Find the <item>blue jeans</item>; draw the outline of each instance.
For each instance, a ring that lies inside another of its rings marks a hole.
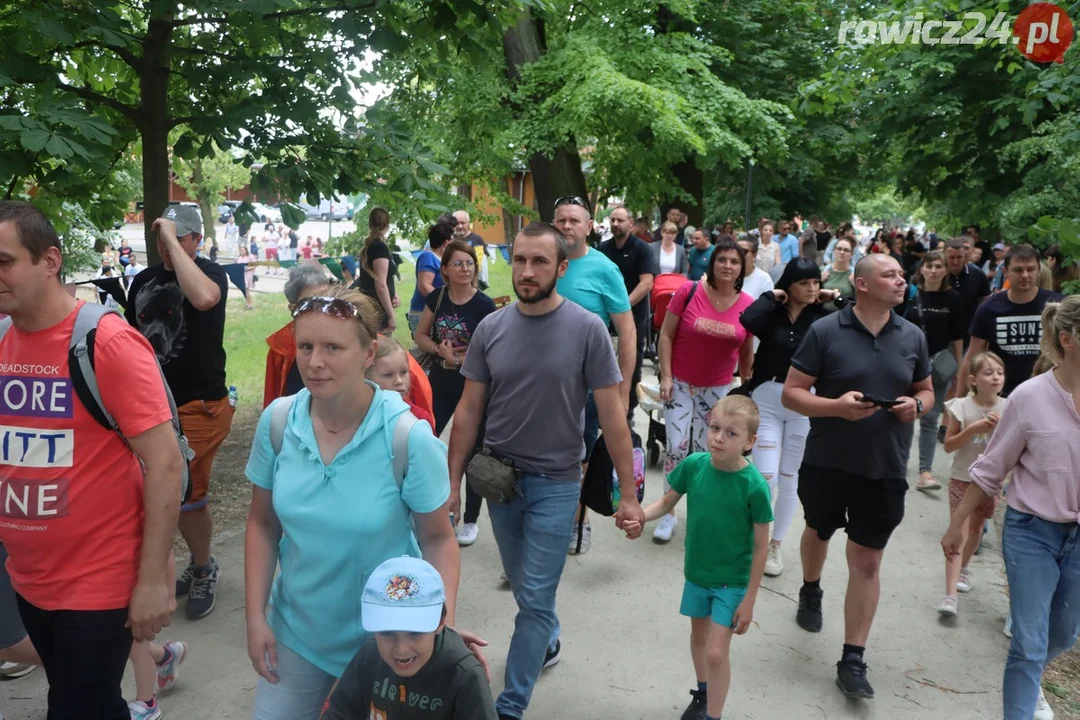
[[[1003,539],[1003,552],[1009,584],[1013,635],[1006,663],[1003,684],[1004,720],[1030,720],[1034,711],[1045,666],[1061,653],[1074,645],[1080,631],[1080,551],[1077,547],[1080,531],[1076,523],[1054,523],[1009,507],[1006,512]]]
[[[496,702],[497,712],[516,718],[522,718],[542,669],[546,652],[555,647],[560,629],[555,610],[556,593],[566,560],[580,494],[580,483],[570,480],[554,480],[542,475],[526,474],[520,481],[522,495],[507,503],[488,503],[491,527],[499,549],[504,569],[519,609],[516,618],[505,670],[505,689]]]
[[[279,682],[274,685],[260,676],[257,683],[252,720],[317,720],[336,678],[317,667],[279,642],[277,646],[278,659],[277,670]]]
[[[934,385],[935,402],[933,407],[920,419],[919,446],[919,454],[920,472],[931,472],[938,442],[938,432],[944,407],[945,397],[948,391],[949,383],[941,386]]]

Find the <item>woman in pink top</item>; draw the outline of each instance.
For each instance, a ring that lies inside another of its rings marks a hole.
[[[730,239],[719,239],[711,255],[704,282],[686,282],[671,299],[661,330],[659,348],[661,379],[661,396],[665,403],[666,457],[664,466],[665,478],[688,454],[705,451],[709,415],[713,406],[729,392],[736,366],[744,380],[750,376],[753,358],[753,337],[740,323],[740,315],[754,300],[742,291],[746,253]],[[662,518],[654,533],[654,541],[668,542],[677,523],[674,513]]]
[[[999,495],[1007,473],[1013,473],[1007,493],[1003,548],[1011,600],[1012,640],[1005,668],[1003,690],[1004,720],[1031,720],[1038,707],[1038,717],[1053,717],[1040,688],[1044,667],[1063,651],[1072,648],[1080,632],[1080,445],[1080,296],[1072,295],[1060,303],[1048,303],[1042,315],[1042,351],[1056,363],[1054,369],[1021,384],[1011,394],[984,454],[969,468],[972,480],[941,544],[948,559],[960,554],[964,522],[986,496]]]

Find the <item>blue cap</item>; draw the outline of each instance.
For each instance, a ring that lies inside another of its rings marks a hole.
[[[404,556],[385,561],[372,573],[363,591],[361,605],[363,628],[369,632],[435,632],[442,621],[442,610],[446,600],[443,582],[437,570],[429,563],[421,559]]]

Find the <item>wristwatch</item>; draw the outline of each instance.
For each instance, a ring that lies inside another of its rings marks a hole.
[[[922,415],[924,410],[924,406],[922,400],[916,397],[915,399],[917,410],[917,415]]]

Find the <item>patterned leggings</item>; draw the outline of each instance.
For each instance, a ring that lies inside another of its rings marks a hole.
[[[672,400],[665,405],[664,419],[667,442],[664,469],[665,480],[664,484],[665,492],[671,487],[667,484],[667,476],[691,453],[707,451],[707,432],[709,415],[714,405],[730,391],[731,385],[712,387],[696,387],[677,379],[673,379]]]

